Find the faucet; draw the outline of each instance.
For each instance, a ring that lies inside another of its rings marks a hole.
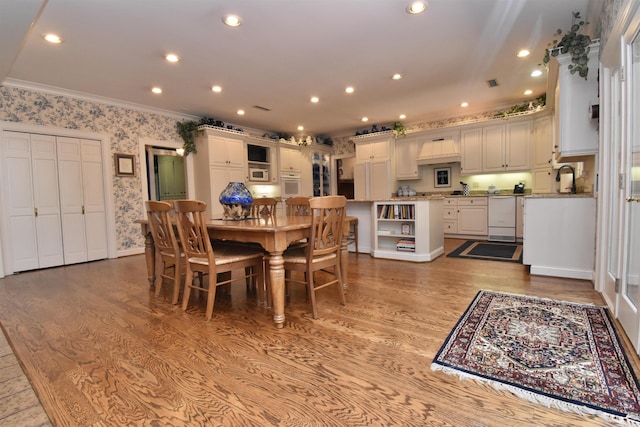
[[[570,169],[572,174],[572,181],[571,194],[576,194],[575,170],[572,166],[568,165],[563,165],[558,169],[555,181],[560,182],[561,178],[560,179],[561,170],[566,167]]]

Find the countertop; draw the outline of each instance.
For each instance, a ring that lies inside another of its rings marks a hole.
[[[490,194],[483,192],[473,192],[468,196],[437,193],[419,193],[415,196],[397,196],[393,195],[389,198],[376,200],[358,199],[347,199],[347,202],[356,203],[367,203],[391,201],[413,201],[436,200],[447,198],[489,197],[512,196],[531,198],[595,198],[594,193],[580,193],[576,194],[566,193],[545,193],[533,194],[525,190],[525,194],[515,194],[511,191],[505,191],[500,193]]]

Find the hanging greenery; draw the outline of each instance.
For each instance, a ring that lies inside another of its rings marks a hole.
[[[191,153],[197,153],[195,142],[197,137],[201,131],[197,128],[202,124],[197,121],[180,121],[176,123],[176,128],[179,136],[183,139],[184,143],[183,147],[185,156]]]
[[[405,136],[406,134],[406,129],[403,123],[401,122],[395,122],[393,126],[393,130],[396,138],[400,135]]]
[[[570,54],[572,63],[567,66],[571,74],[577,73],[586,80],[588,73],[588,56],[590,51],[591,37],[580,33],[588,22],[582,20],[579,12],[573,12],[572,24],[570,30],[563,35],[562,30],[558,29],[554,36],[563,36],[560,40],[555,39],[545,51],[543,61],[545,68],[552,57],[556,57],[560,54]]]

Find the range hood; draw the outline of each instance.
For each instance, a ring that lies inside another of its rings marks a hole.
[[[417,162],[418,165],[423,165],[454,162],[460,162],[461,159],[459,143],[452,137],[444,137],[440,138],[436,138],[423,141],[419,148]]]

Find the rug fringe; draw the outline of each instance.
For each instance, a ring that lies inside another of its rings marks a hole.
[[[473,380],[490,385],[499,390],[507,391],[530,402],[543,405],[548,408],[553,408],[568,412],[573,412],[582,415],[594,415],[599,417],[608,421],[614,421],[629,426],[640,427],[640,419],[631,415],[627,417],[619,416],[584,406],[562,401],[525,390],[521,388],[513,386],[465,372],[433,362],[431,365],[431,371],[440,371],[446,374],[456,376],[461,380]]]

